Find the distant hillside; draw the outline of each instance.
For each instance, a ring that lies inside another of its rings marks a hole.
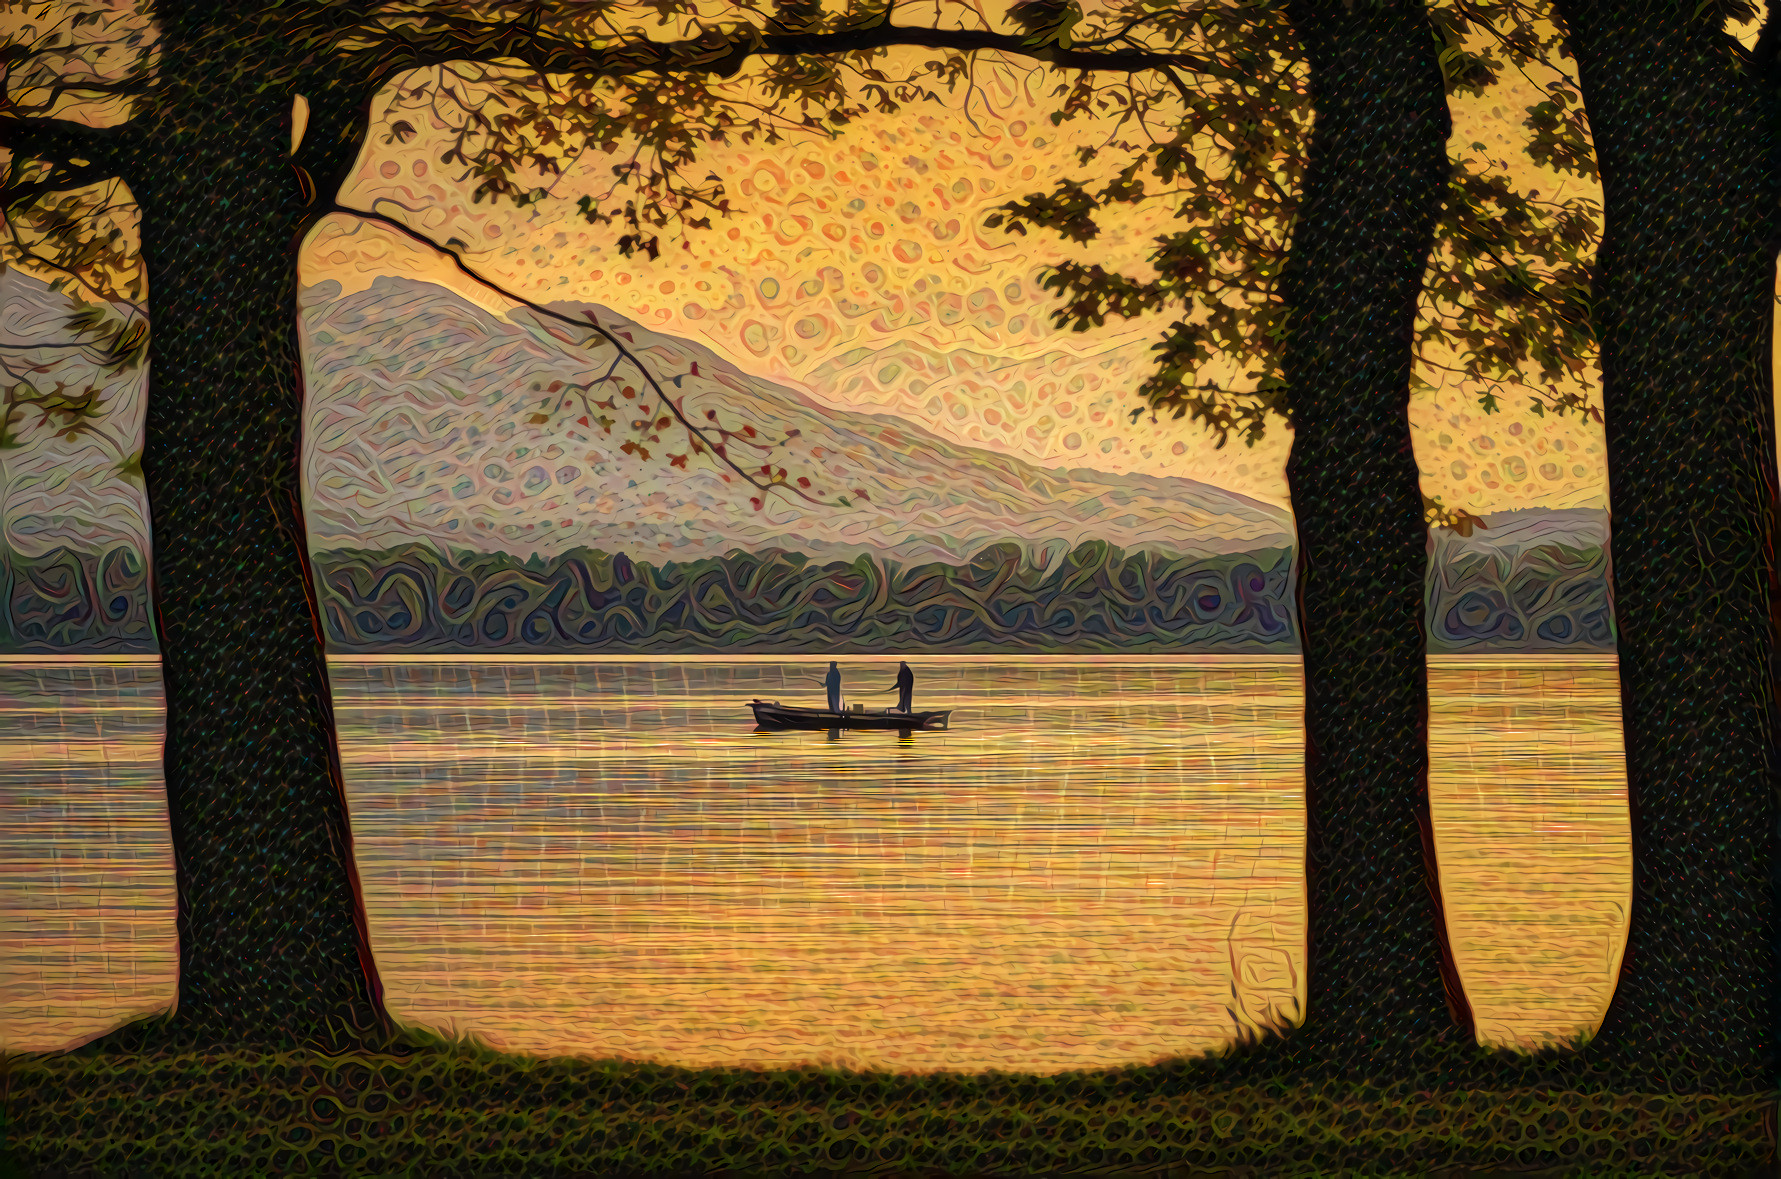
[[[1148,348],[1114,344],[1089,357],[1061,349],[1014,356],[962,346],[937,347],[918,334],[873,341],[830,355],[803,378],[806,387],[835,391],[844,402],[865,412],[891,414],[948,437],[959,437],[949,426],[969,428],[970,444],[1018,455],[1042,467],[1096,461],[1103,448],[1119,447],[1128,465],[1137,461],[1148,474],[1173,475],[1181,468],[1164,440],[1166,432],[1149,425],[1120,432],[1132,402],[1131,393],[1154,372],[1156,359]],[[997,408],[994,412],[968,411],[962,419],[955,412],[960,397],[970,406]],[[1098,446],[1094,443],[1104,430],[1109,436]]]
[[[549,557],[582,547],[622,553],[657,564],[781,548],[824,563],[867,555],[886,560],[964,564],[988,546],[1009,541],[1060,555],[1089,540],[1169,557],[1244,552],[1291,544],[1290,520],[1281,510],[1192,480],[1042,469],[1008,455],[955,445],[897,418],[828,409],[800,393],[745,374],[698,344],[653,332],[601,308],[590,308],[603,326],[622,331],[662,382],[700,368],[671,390],[688,418],[704,423],[708,409],[728,428],[793,442],[763,455],[736,444],[750,464],[767,461],[851,501],[848,507],[814,507],[777,493],[755,510],[752,489],[706,454],[670,466],[668,454],[687,451],[684,436],[670,427],[648,461],[622,452],[623,425],[607,435],[544,391],[552,381],[585,382],[609,371],[614,351],[565,342],[529,311],[497,317],[439,286],[384,276],[367,289],[342,299],[332,282],[306,290],[302,303],[308,397],[304,467],[313,547],[376,550],[418,540],[480,551]],[[620,365],[621,383],[644,388],[632,367]]]
[[[1483,518],[1486,526],[1467,536],[1444,530],[1433,534],[1444,558],[1450,561],[1465,553],[1494,554],[1525,551],[1542,546],[1558,546],[1581,550],[1604,548],[1609,536],[1609,514],[1605,509],[1576,508],[1563,510],[1531,509],[1486,514]]]
[[[567,649],[619,650],[642,634],[626,612],[684,591],[681,615],[654,615],[649,649],[811,649],[829,641],[859,651],[946,634],[969,650],[1297,650],[1284,552],[1291,544],[1290,524],[1277,510],[1192,481],[1044,471],[997,454],[957,447],[883,417],[831,413],[793,392],[744,376],[696,345],[626,328],[659,368],[682,372],[694,359],[712,379],[688,388],[687,406],[721,405],[730,424],[780,429],[804,419],[823,448],[873,477],[866,509],[825,517],[753,509],[713,471],[649,466],[616,452],[616,440],[558,438],[530,425],[532,384],[587,375],[589,358],[528,323],[494,317],[435,286],[389,279],[349,300],[306,291],[303,324],[312,344],[306,462],[312,547],[329,606],[329,644],[359,651],[463,642],[463,625],[509,623],[514,644],[541,609]],[[26,448],[0,454],[6,542],[0,544],[0,651],[152,651],[142,484],[119,477],[107,447],[35,433]],[[1426,617],[1431,652],[1612,650],[1605,511],[1496,513],[1472,537],[1433,534]],[[27,275],[0,274],[0,324],[19,340],[55,338],[66,303]],[[119,384],[104,429],[131,450],[141,424],[141,372]],[[888,586],[877,623],[846,607],[864,584]],[[1083,570],[1069,560],[1081,545],[1102,541],[1121,555]],[[646,577],[609,600],[594,579],[628,567]],[[1022,558],[1001,584],[979,580],[1013,558],[1012,535]],[[1246,564],[1264,579],[1259,589],[1230,580]],[[472,647],[497,642],[478,629]]]
[[[1034,654],[1263,652],[1297,653],[1290,550],[1182,559],[1126,552],[1093,541],[1040,566],[1028,562],[1017,544],[994,545],[963,566],[934,562],[906,566],[865,556],[821,565],[779,550],[659,565],[587,549],[525,563],[505,554],[441,553],[420,542],[386,552],[323,551],[315,559],[328,650],[338,653],[450,652],[769,653],[997,652]]]
[[[145,366],[112,373],[100,356],[81,348],[26,349],[27,343],[67,344],[71,301],[15,266],[0,269],[0,338],[8,343],[17,379],[40,382],[40,388],[99,386],[101,415],[83,432],[67,436],[61,419],[24,408],[14,413],[8,431],[14,444],[0,451],[0,652],[39,651],[154,652],[146,572],[149,535],[146,494],[141,478],[119,466],[139,449],[146,405],[147,372]],[[30,373],[18,367],[24,359],[53,365],[47,373]]]
[[[1442,653],[1613,650],[1615,638],[1609,579],[1609,513],[1598,508],[1557,511],[1531,510],[1485,515],[1486,527],[1465,538],[1447,531],[1433,531],[1425,613],[1430,650]]]

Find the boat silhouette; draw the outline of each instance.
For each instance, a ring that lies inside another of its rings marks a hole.
[[[750,703],[758,727],[768,729],[828,730],[835,729],[903,730],[908,729],[943,730],[949,728],[950,710],[904,712],[891,709],[868,711],[857,708],[843,711],[785,706],[776,701],[766,702],[756,699]]]

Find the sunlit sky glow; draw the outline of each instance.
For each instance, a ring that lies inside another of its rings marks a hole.
[[[1038,286],[1047,263],[1074,256],[1146,274],[1143,254],[1172,218],[1159,202],[1106,217],[1102,238],[1084,248],[1040,232],[1021,238],[981,227],[984,215],[1008,199],[1049,189],[1060,176],[1095,177],[1075,162],[1075,148],[1106,138],[1106,129],[1086,120],[1052,127],[1047,100],[1059,74],[983,61],[972,92],[861,119],[833,140],[795,136],[777,145],[712,145],[699,163],[724,178],[734,213],[668,247],[658,260],[619,257],[610,227],[586,225],[574,207],[610,164],[587,156],[556,184],[554,197],[525,210],[470,202],[469,187],[438,162],[443,140],[426,130],[406,145],[385,142],[381,106],[357,172],[341,194],[342,203],[399,216],[440,241],[457,237],[480,274],[528,299],[597,302],[654,329],[697,340],[745,370],[799,389],[828,404],[897,414],[953,440],[1015,454],[1045,466],[1188,476],[1276,503],[1287,503],[1283,467],[1291,432],[1277,427],[1253,449],[1236,442],[1218,450],[1199,424],[1128,418],[1152,362],[1150,347],[1178,309],[1081,333],[1054,327],[1048,313],[1057,300]],[[1505,390],[1505,413],[1483,415],[1475,391],[1450,384],[1411,407],[1425,491],[1474,511],[1600,505],[1606,476],[1599,426],[1527,414],[1525,396]],[[302,259],[305,283],[334,279],[351,293],[386,272],[437,281],[499,312],[511,304],[457,275],[437,257],[386,230],[335,216],[316,229]],[[1519,179],[1549,194],[1580,191],[1580,182],[1537,170],[1521,155],[1523,113],[1534,83],[1510,71],[1496,94],[1454,102],[1454,151],[1479,141]]]

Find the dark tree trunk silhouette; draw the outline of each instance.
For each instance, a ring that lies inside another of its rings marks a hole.
[[[1307,1023],[1295,1038],[1308,1058],[1375,1068],[1413,1043],[1462,1039],[1471,1022],[1443,955],[1440,916],[1423,837],[1427,821],[1426,678],[1422,607],[1427,558],[1420,485],[1407,415],[1414,319],[1447,175],[1448,112],[1436,45],[1421,2],[1335,4],[1307,0],[1288,6],[1308,55],[1316,114],[1301,207],[1281,288],[1292,317],[1283,363],[1291,398],[1293,441],[1287,470],[1300,547],[1299,600],[1304,639],[1310,972]]]
[[[382,1037],[389,1030],[359,897],[325,668],[308,570],[298,482],[301,399],[295,319],[295,250],[312,220],[313,184],[305,185],[290,157],[291,93],[279,87],[260,89],[265,56],[280,52],[268,14],[221,13],[208,4],[161,4],[163,87],[154,118],[142,130],[140,163],[127,175],[139,205],[153,331],[143,470],[148,492],[153,540],[152,596],[163,660],[166,707],[165,773],[179,893],[180,973],[175,1035],[207,1041],[344,1045]],[[364,112],[336,101],[333,88],[319,92],[297,161],[314,181],[336,184],[356,156]]]
[[[1595,286],[1611,498],[1613,579],[1635,861],[1631,932],[1616,993],[1592,1053],[1667,1091],[1753,1092],[1773,1085],[1775,934],[1771,884],[1776,825],[1773,652],[1775,459],[1771,354],[1777,248],[1773,82],[1733,65],[1716,15],[1683,5],[1558,0],[1588,111],[1603,183],[1605,224]]]

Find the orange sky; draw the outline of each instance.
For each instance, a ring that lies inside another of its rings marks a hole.
[[[983,62],[974,95],[863,118],[833,141],[793,138],[777,146],[712,146],[699,162],[724,178],[735,213],[651,261],[641,254],[625,260],[606,244],[613,231],[584,224],[573,206],[606,162],[590,158],[556,185],[558,196],[526,210],[470,204],[467,187],[437,163],[442,144],[424,132],[407,146],[385,144],[378,128],[341,201],[404,216],[439,240],[454,236],[469,244],[472,264],[490,279],[531,299],[596,301],[657,330],[699,340],[739,366],[839,405],[901,415],[954,440],[1014,453],[1043,465],[1188,476],[1281,504],[1287,500],[1283,469],[1290,432],[1273,428],[1262,445],[1219,448],[1191,421],[1131,424],[1126,415],[1151,364],[1149,348],[1178,310],[1081,333],[1053,328],[1047,313],[1056,300],[1037,285],[1047,264],[1072,255],[1138,271],[1150,239],[1171,225],[1166,208],[1122,212],[1091,247],[1074,247],[1050,235],[1013,236],[980,227],[985,214],[1005,200],[1050,188],[1059,175],[1084,176],[1072,152],[1106,132],[1085,121],[1053,128],[1044,115],[1055,75]],[[1525,396],[1505,395],[1505,412],[1487,416],[1476,405],[1476,391],[1449,386],[1411,407],[1425,491],[1473,511],[1600,505],[1606,476],[1599,426],[1528,415]],[[317,229],[304,255],[305,282],[334,279],[351,292],[385,272],[445,282],[494,310],[507,305],[385,231],[335,217]],[[1538,171],[1521,156],[1521,112],[1534,92],[1531,82],[1510,71],[1498,93],[1454,103],[1454,150],[1480,142],[1522,182],[1548,193],[1583,190],[1578,181]]]

